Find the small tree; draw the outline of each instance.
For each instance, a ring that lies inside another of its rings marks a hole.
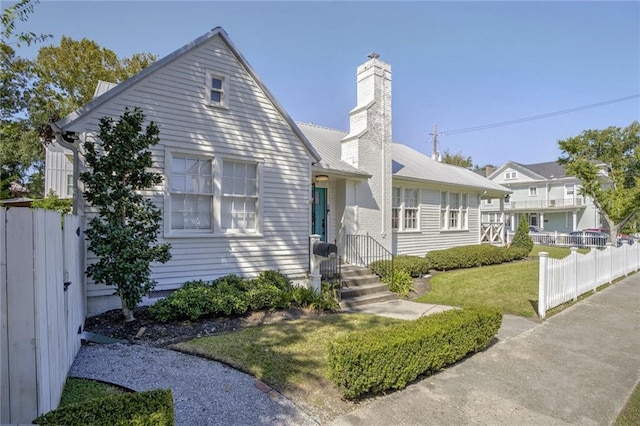
[[[511,247],[520,247],[527,250],[527,253],[531,252],[534,244],[532,239],[529,234],[529,227],[526,215],[521,215],[518,227],[511,243]]]
[[[161,211],[139,192],[160,184],[163,179],[161,174],[149,171],[152,166],[152,157],[149,148],[159,142],[159,131],[154,122],[149,123],[143,133],[144,114],[138,107],[131,111],[127,108],[117,122],[105,116],[100,121],[99,128],[100,150],[90,141],[83,144],[88,172],[81,173],[80,178],[85,185],[84,197],[97,211],[97,216],[91,219],[86,234],[90,242],[89,248],[100,260],[87,268],[87,275],[93,278],[96,283],[115,286],[122,303],[122,311],[126,321],[134,321],[133,310],[147,293],[155,287],[156,282],[150,279],[150,263],[156,261],[164,263],[171,258],[169,244],[158,244],[157,239],[161,218]]]
[[[564,155],[558,161],[565,166],[567,174],[579,178],[581,182],[580,194],[591,197],[595,206],[599,209],[610,231],[610,241],[615,243],[618,231],[622,229],[640,213],[640,123],[635,121],[625,128],[611,127],[601,130],[585,130],[580,135],[557,142]]]

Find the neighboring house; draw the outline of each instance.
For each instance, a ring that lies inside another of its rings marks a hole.
[[[488,178],[512,190],[513,194],[501,199],[484,198],[481,206],[483,221],[489,222],[495,220],[504,210],[506,222],[512,231],[516,230],[520,216],[524,214],[527,218],[529,225],[539,226],[547,231],[555,231],[564,233],[591,227],[600,227],[601,217],[591,198],[580,195],[580,182],[578,178],[566,175],[564,167],[556,162],[549,162],[525,165],[510,161],[493,172]]]
[[[216,28],[118,85],[100,82],[95,99],[53,126],[62,145],[78,164],[71,179],[78,196],[73,198],[76,212],[89,218],[93,214],[82,198],[82,183],[77,181],[78,172],[84,170],[81,142],[96,139],[100,117],[119,117],[126,107],[141,107],[148,120],[158,123],[161,143],[152,148],[156,169],[164,174],[164,183],[147,192],[164,214],[162,241],[171,243],[173,258],[166,264],[153,266],[152,278],[158,281],[157,291],[174,289],[190,279],[210,279],[231,273],[253,276],[266,269],[277,269],[294,278],[304,278],[309,264],[308,239],[311,233],[320,234],[323,240],[337,243],[342,254],[348,235],[368,235],[392,252],[423,255],[430,250],[460,245],[477,244],[481,241],[480,196],[503,198],[509,190],[468,170],[440,163],[403,145],[391,142],[391,68],[374,54],[357,71],[357,105],[350,113],[350,132],[293,122],[264,85],[221,28]],[[118,306],[111,287],[88,285],[88,309],[90,315]],[[47,170],[56,175],[69,174],[68,164],[59,166],[54,163]],[[87,262],[93,261],[92,254],[87,253]]]
[[[61,146],[57,143],[51,143],[46,146],[45,153],[45,197],[52,189],[61,199],[72,198],[74,194],[73,165],[73,152]]]

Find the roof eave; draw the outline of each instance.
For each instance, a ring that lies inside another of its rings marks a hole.
[[[500,190],[496,188],[484,187],[468,185],[450,182],[446,182],[437,180],[432,180],[423,178],[406,176],[394,174],[392,178],[405,180],[420,183],[425,183],[437,186],[445,185],[459,188],[472,189],[479,192],[486,191],[488,195],[497,195],[499,196],[512,193],[512,191],[507,188]]]

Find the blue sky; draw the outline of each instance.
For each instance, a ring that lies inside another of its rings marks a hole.
[[[441,148],[471,156],[475,163],[500,165],[511,159],[524,164],[556,160],[560,154],[556,141],[579,134],[582,130],[627,125],[640,118],[640,98],[529,122],[479,131],[447,135],[449,131],[534,116],[640,94],[640,2],[215,2],[211,1],[193,2],[57,2],[44,0],[26,23],[17,29],[54,34],[53,44],[63,35],[91,39],[123,56],[149,51],[162,57],[215,27],[222,26],[277,99],[295,120],[348,130],[348,113],[355,105],[355,70],[372,50],[393,67],[393,139],[430,155],[433,124],[439,125]],[[36,47],[18,50],[22,56],[36,56]]]

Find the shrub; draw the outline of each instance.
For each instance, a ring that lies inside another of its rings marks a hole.
[[[402,388],[422,374],[435,372],[461,359],[469,354],[483,349],[489,345],[501,325],[502,315],[499,310],[492,308],[476,308],[465,310],[454,310],[392,325],[350,333],[328,343],[328,355],[329,377],[339,387],[346,397],[353,398],[369,393]]]
[[[383,277],[381,281],[386,284],[389,290],[402,296],[406,297],[413,288],[413,280],[410,274],[404,270],[403,270],[394,266],[394,270],[393,275],[389,274]]]
[[[502,247],[490,245],[472,245],[449,248],[449,249],[430,251],[425,257],[426,261],[433,269],[440,270],[449,270],[482,266],[502,263],[526,257],[529,253],[523,249],[512,247]]]
[[[54,210],[59,211],[62,215],[71,213],[72,207],[72,199],[60,199],[53,189],[50,189],[48,193],[45,198],[33,200],[31,204],[31,208],[40,208],[48,210]]]
[[[95,425],[99,426],[116,425],[123,426],[127,425],[146,426],[171,426],[175,424],[172,394],[170,390],[154,390],[149,392],[128,393],[90,400],[81,403],[71,404],[50,412],[33,420],[34,424],[49,425],[59,425],[74,426]]]
[[[519,247],[527,250],[527,255],[533,248],[534,244],[532,239],[529,234],[529,227],[527,219],[525,215],[521,215],[518,227],[511,243],[511,247]]]
[[[250,309],[254,310],[267,309],[282,309],[291,306],[293,288],[290,279],[285,275],[277,271],[263,271],[256,279],[249,282],[247,295]]]
[[[416,278],[428,273],[429,269],[429,265],[427,261],[424,257],[405,255],[399,255],[393,258],[393,267],[410,275],[411,277]],[[391,269],[391,260],[379,260],[371,263],[369,266],[373,273],[382,277],[388,275]]]

